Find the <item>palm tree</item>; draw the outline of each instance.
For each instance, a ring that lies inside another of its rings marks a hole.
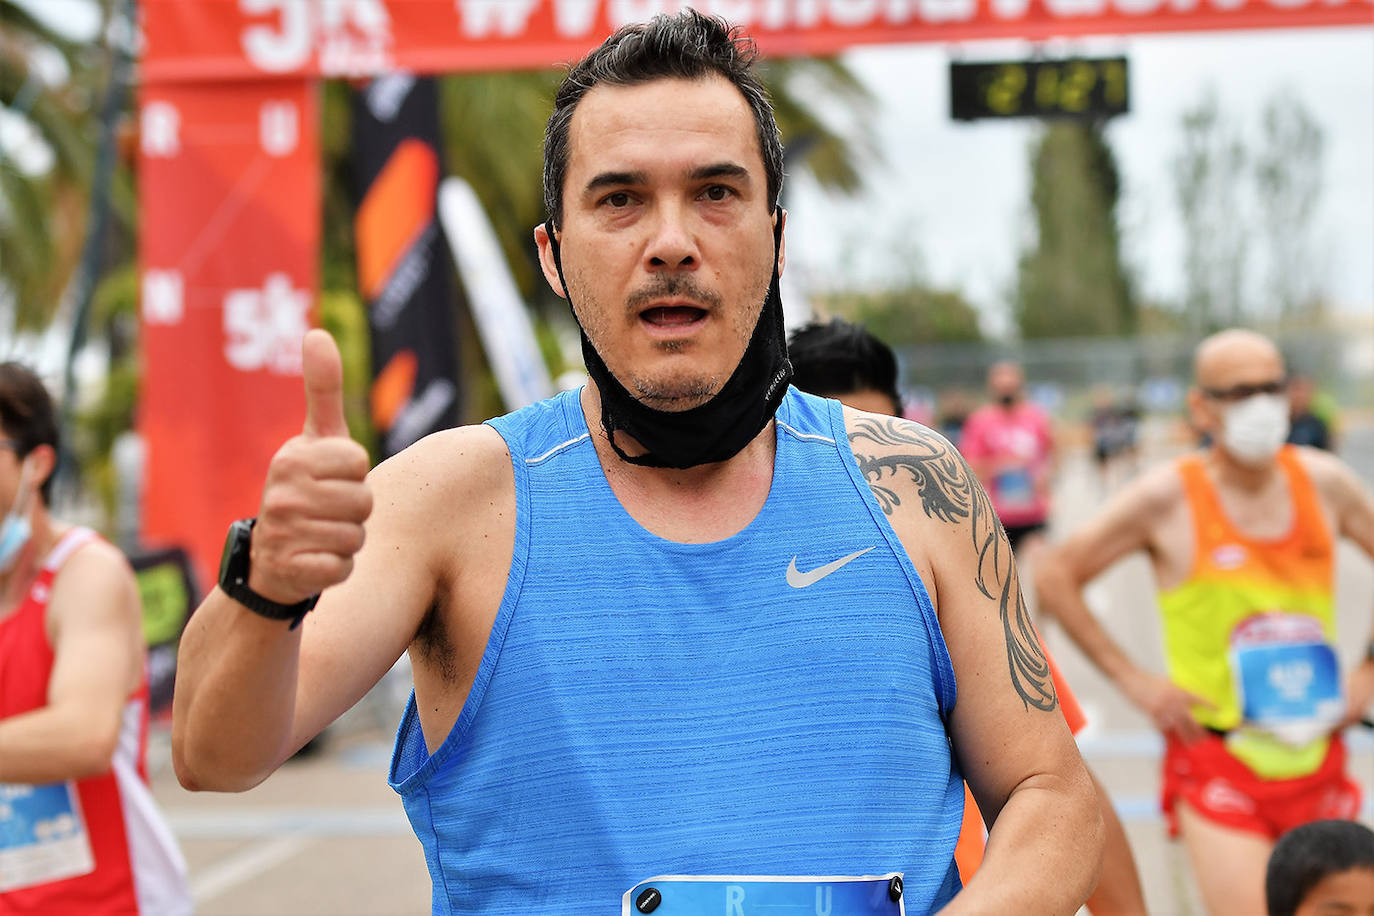
[[[95,153],[94,132],[95,67],[77,43],[54,30],[30,12],[30,5],[0,0],[0,103],[11,121],[27,124],[49,156],[50,165],[40,170],[25,170],[23,163],[0,148],[0,301],[8,299],[15,328],[39,328],[47,323],[79,258],[82,245],[88,187]],[[43,74],[66,69],[66,79],[47,80]]]

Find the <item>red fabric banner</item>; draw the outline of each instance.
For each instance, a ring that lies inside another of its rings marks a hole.
[[[742,26],[769,56],[831,55],[857,44],[968,40],[1013,37],[1036,39],[1093,34],[1374,24],[1374,0],[689,0],[318,0],[144,0],[146,48],[141,73],[147,82],[258,77],[266,75],[360,76],[400,69],[421,73],[536,68],[576,59],[618,26],[691,5]]]
[[[223,535],[232,519],[255,514],[267,464],[279,444],[300,431],[304,410],[299,344],[315,313],[321,204],[317,96],[304,80],[146,87],[140,106],[141,286],[141,344],[144,365],[138,427],[148,443],[143,536],[149,544],[177,544],[188,548],[203,583],[214,583]]]

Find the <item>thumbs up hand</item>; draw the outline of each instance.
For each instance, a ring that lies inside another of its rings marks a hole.
[[[306,415],[302,433],[285,442],[270,462],[257,522],[252,533],[249,587],[259,594],[286,605],[299,602],[345,580],[352,570],[354,556],[364,543],[364,524],[372,509],[372,494],[366,478],[370,466],[364,447],[350,439],[343,409],[341,357],[333,339],[323,330],[310,330],[303,340],[303,371],[306,400]]]

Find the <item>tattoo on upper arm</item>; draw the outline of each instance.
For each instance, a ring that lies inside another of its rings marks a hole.
[[[1006,644],[1011,681],[1026,706],[1052,712],[1058,704],[1048,666],[1022,596],[1009,543],[986,494],[962,456],[943,439],[917,425],[896,419],[858,418],[848,436],[859,467],[884,512],[890,517],[903,502],[895,484],[904,476],[913,481],[926,516],[953,524],[968,524],[978,558],[975,585],[984,596],[998,603]]]

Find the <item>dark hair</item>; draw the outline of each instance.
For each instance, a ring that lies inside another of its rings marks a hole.
[[[1270,856],[1266,877],[1266,894],[1269,916],[1292,916],[1313,887],[1327,876],[1361,868],[1374,869],[1374,832],[1356,821],[1324,820],[1309,823],[1290,830],[1279,839]]]
[[[59,441],[56,415],[51,397],[39,377],[31,370],[17,362],[0,362],[0,422],[4,435],[17,443],[18,455],[21,459],[41,445],[50,445],[56,452]],[[52,475],[49,476],[40,489],[44,502],[48,503],[51,497]]]
[[[874,389],[892,399],[895,414],[901,414],[901,398],[897,389],[897,363],[892,349],[860,325],[836,317],[827,323],[811,323],[794,331],[788,342],[788,355],[794,370],[792,384],[802,391],[828,397],[838,397],[865,389]]]
[[[569,126],[577,105],[587,92],[600,83],[629,86],[666,78],[699,79],[714,73],[725,77],[739,90],[753,112],[766,176],[770,210],[776,207],[783,178],[782,145],[766,89],[751,69],[758,53],[754,42],[722,19],[687,9],[675,16],[658,15],[648,22],[624,26],[611,35],[605,42],[572,67],[558,89],[545,133],[543,185],[546,210],[554,226],[562,225],[563,191],[570,155]]]

